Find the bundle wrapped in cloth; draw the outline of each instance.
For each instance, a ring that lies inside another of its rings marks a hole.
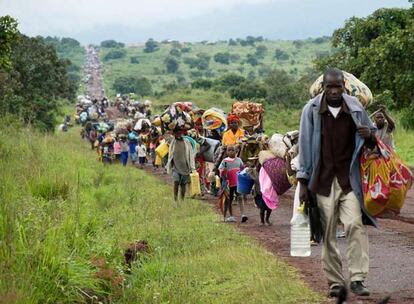
[[[183,109],[185,109],[184,105],[180,103],[176,103],[168,107],[168,109],[162,114],[160,118],[161,122],[163,128],[170,131],[183,130],[190,130],[193,126],[193,122],[191,117],[188,112]]]
[[[202,124],[205,129],[210,130],[218,130],[220,133],[225,131],[227,128],[227,119],[225,113],[221,110],[217,108],[211,108],[207,110],[206,110],[202,116]]]
[[[143,118],[142,118],[138,120],[134,127],[135,132],[136,131],[139,131],[143,130],[144,127],[150,128],[151,127],[151,123],[149,119]]]
[[[120,119],[115,122],[115,133],[118,134],[127,134],[128,132],[128,125],[130,125],[132,124],[132,120],[128,119]]]
[[[263,105],[259,103],[240,101],[233,103],[232,108],[232,113],[236,114],[240,119],[241,123],[244,128],[249,127],[253,127],[253,129],[262,128],[262,121],[264,110]]]
[[[353,75],[353,74],[343,71],[345,80],[345,87],[347,94],[358,98],[358,99],[365,108],[372,102],[373,98],[372,92],[370,90],[367,85],[366,85]],[[310,88],[310,92],[312,99],[323,91],[323,75],[321,75],[312,85]]]
[[[368,148],[364,147],[360,157],[360,167],[362,182],[362,188],[364,196],[364,204],[366,209],[371,216],[379,216],[387,213],[398,214],[403,206],[407,192],[411,187],[413,180],[413,176],[410,169],[389,146],[386,145],[377,137],[376,149],[372,150]]]

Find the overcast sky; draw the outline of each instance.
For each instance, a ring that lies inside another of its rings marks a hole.
[[[161,39],[171,38],[181,40],[211,40],[241,37],[248,35],[262,35],[268,38],[279,39],[297,39],[331,34],[334,29],[342,25],[346,19],[354,15],[363,17],[382,7],[410,7],[409,0],[258,0],[100,0],[0,0],[0,15],[8,14],[18,19],[20,31],[31,36],[38,35],[67,36],[75,38],[84,43],[100,41],[104,39],[114,38],[126,42],[141,42],[150,37]]]

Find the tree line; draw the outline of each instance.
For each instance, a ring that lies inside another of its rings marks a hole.
[[[54,45],[42,37],[27,37],[19,32],[17,21],[9,16],[2,16],[0,20],[0,116],[11,114],[16,116],[23,121],[42,131],[53,131],[59,106],[58,99],[75,99],[78,85],[77,79],[71,78],[68,71],[72,63],[67,59],[59,58]],[[58,41],[62,48],[75,41],[68,40]]]

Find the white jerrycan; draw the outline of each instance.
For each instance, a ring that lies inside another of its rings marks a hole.
[[[310,232],[310,225],[308,216],[304,212],[304,206],[303,204],[295,211],[293,216],[291,220],[291,256],[300,257],[306,257],[311,255]]]

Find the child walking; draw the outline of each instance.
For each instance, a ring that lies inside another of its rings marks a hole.
[[[174,138],[171,142],[169,148],[168,160],[167,165],[167,172],[168,174],[172,173],[174,184],[174,201],[177,202],[179,189],[180,191],[182,201],[185,197],[186,190],[186,186],[190,181],[190,173],[195,170],[195,158],[192,147],[191,143],[187,140],[183,138],[182,131],[174,131]]]
[[[238,178],[237,174],[243,169],[243,162],[240,158],[236,156],[237,151],[235,145],[228,145],[227,148],[227,156],[221,163],[219,167],[220,175],[227,182],[229,189],[229,199],[225,199],[224,204],[224,211],[223,209],[224,220],[227,222],[235,222],[237,218],[233,217],[232,206],[235,195],[237,200],[240,207],[241,222],[246,222],[248,218],[244,213],[244,200],[242,196],[237,192],[237,182]],[[230,216],[226,218],[227,214],[227,210]]]
[[[144,167],[145,161],[146,163],[147,152],[146,148],[141,139],[138,140],[137,150],[139,165],[139,166],[142,170]]]
[[[120,137],[121,153],[121,157],[122,165],[125,167],[127,165],[128,159],[129,149],[129,145],[128,145],[126,136],[121,134]]]
[[[260,188],[259,174],[261,167],[260,163],[257,161],[258,157],[248,159],[251,161],[250,166],[247,170],[248,175],[254,180],[253,193],[254,198],[256,206],[260,211],[260,216],[261,224],[271,226],[270,217],[272,210],[268,207],[263,198]]]

